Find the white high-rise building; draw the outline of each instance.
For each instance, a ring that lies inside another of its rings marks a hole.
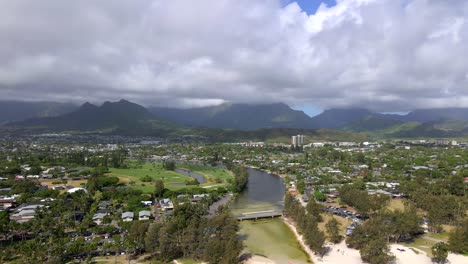
[[[293,146],[297,146],[298,144],[298,140],[297,136],[292,136],[292,144]]]
[[[304,144],[304,135],[295,135],[297,136],[292,136],[291,142],[293,146],[300,146]]]
[[[303,145],[304,143],[304,135],[297,135],[298,145]]]

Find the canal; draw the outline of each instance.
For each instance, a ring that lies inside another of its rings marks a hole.
[[[244,243],[245,246],[244,253],[263,256],[268,258],[278,263],[292,263],[297,264],[310,263],[307,255],[303,250],[292,232],[280,218],[272,218],[274,219],[250,220],[240,222],[241,227],[240,234],[245,238]],[[237,215],[241,213],[254,212],[272,210],[282,210],[284,205],[283,198],[284,198],[285,186],[283,179],[279,177],[259,170],[249,169],[249,181],[246,189],[236,197],[230,208],[233,215]]]

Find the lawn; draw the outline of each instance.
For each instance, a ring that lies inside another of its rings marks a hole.
[[[158,163],[146,162],[147,163],[130,162],[127,169],[123,169],[111,168],[108,174],[110,176],[115,176],[119,178],[121,182],[127,184],[133,188],[143,191],[145,193],[150,193],[154,191],[154,186],[153,182],[143,182],[141,178],[148,176],[154,181],[159,179],[163,180],[166,188],[173,190],[175,190],[187,187],[193,187],[197,185],[185,185],[185,182],[192,179],[191,177],[180,174],[173,171],[169,171],[163,168],[162,163]],[[207,179],[206,183],[199,185],[204,188],[227,186],[227,179],[233,177],[230,171],[219,168],[208,167],[197,165],[179,165],[178,163],[177,167],[191,170],[191,171],[202,175]],[[217,178],[222,179],[218,184],[213,180]]]
[[[181,168],[186,169],[198,174],[203,175],[206,180],[206,183],[201,185],[203,187],[213,187],[226,186],[228,179],[233,179],[233,174],[230,170],[215,167],[205,166],[200,165],[182,164],[177,164],[177,168]],[[216,179],[220,179],[220,181],[216,182]]]
[[[404,209],[404,204],[402,199],[391,199],[389,204],[388,207],[389,209],[393,211],[398,210],[403,211]]]

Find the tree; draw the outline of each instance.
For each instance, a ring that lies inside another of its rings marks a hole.
[[[163,164],[163,168],[166,170],[172,171],[175,170],[176,166],[175,167],[175,162],[171,161],[164,161]]]
[[[165,188],[164,183],[162,180],[158,179],[158,181],[157,179],[154,185],[155,187],[154,195],[159,198],[162,197]]]
[[[390,262],[395,259],[391,254],[387,243],[385,238],[379,238],[371,240],[363,246],[360,250],[362,260],[371,264],[385,264]]]
[[[331,220],[326,223],[325,227],[329,237],[329,240],[333,243],[339,243],[342,239],[343,238],[340,234],[340,228],[341,224],[333,217]]]
[[[324,194],[318,190],[317,189],[314,193],[314,196],[316,200],[321,202],[325,202],[327,198],[326,198],[325,194]]]
[[[0,233],[6,234],[9,230],[9,225],[10,221],[9,217],[8,212],[4,211],[1,211],[0,214]]]
[[[437,263],[445,263],[446,260],[448,255],[448,244],[447,244],[443,242],[439,242],[435,244],[434,244],[431,249],[432,249],[433,260]]]
[[[301,180],[298,180],[297,185],[297,190],[298,190],[300,194],[304,194],[305,187],[305,183],[303,179],[299,179]]]
[[[317,222],[312,219],[308,218],[310,219],[307,223],[307,224],[304,235],[306,242],[314,253],[321,256],[322,257],[326,252],[326,248],[324,247],[325,241],[325,234],[321,231],[318,228]]]
[[[464,178],[462,174],[458,173],[457,174],[449,176],[447,182],[447,188],[451,194],[459,196],[463,196],[465,193],[465,189]]]
[[[246,168],[245,167],[237,166],[238,167],[234,167],[230,170],[232,170],[234,174],[234,178],[233,185],[234,192],[239,193],[247,186],[248,180],[248,172]]]
[[[408,203],[405,207],[404,211],[396,210],[392,212],[386,212],[382,213],[382,216],[385,220],[389,229],[389,234],[392,239],[397,243],[401,241],[401,239],[408,239],[415,236],[421,232],[421,220],[417,213],[416,207],[412,204]]]
[[[317,221],[320,222],[323,220],[321,215],[320,214],[322,211],[322,206],[315,201],[315,199],[311,198],[307,204],[306,209],[308,214],[316,218]]]
[[[162,225],[157,223],[152,223],[149,228],[148,231],[145,236],[144,242],[145,244],[145,248],[146,252],[149,252],[153,254],[157,252],[160,244],[159,243],[159,235]]]
[[[127,236],[127,248],[133,251],[140,252],[144,249],[145,245],[145,235],[148,229],[149,225],[149,223],[144,221],[134,221],[131,226],[131,227]]]
[[[468,252],[468,219],[465,219],[465,220],[461,222],[461,225],[455,228],[449,235],[449,250],[460,254],[467,254]]]

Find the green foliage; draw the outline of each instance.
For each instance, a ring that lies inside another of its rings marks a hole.
[[[9,227],[10,221],[9,217],[8,212],[4,211],[1,211],[0,214],[0,233],[5,233],[9,231]]]
[[[340,228],[341,224],[333,217],[331,220],[326,223],[325,227],[328,234],[329,240],[333,243],[339,243],[343,238],[340,234]]]
[[[449,248],[447,244],[443,242],[438,242],[432,246],[431,250],[433,257],[434,261],[437,263],[445,263],[446,260],[448,255],[448,248]]]
[[[188,185],[200,185],[200,182],[195,178],[191,178],[193,179],[189,179],[185,181],[185,184]]]
[[[39,189],[38,182],[39,181],[26,179],[27,180],[17,181],[13,184],[12,189],[14,193],[33,193]]]
[[[384,264],[389,263],[395,259],[395,257],[391,255],[389,247],[384,238],[379,238],[371,240],[367,243],[360,249],[360,253],[362,260],[371,264]]]
[[[229,169],[234,173],[234,180],[232,184],[233,186],[233,190],[235,193],[239,193],[247,186],[248,180],[248,172],[246,168],[241,166],[235,166]]]
[[[140,180],[143,182],[152,182],[153,180],[154,179],[150,176],[148,175],[143,176]]]
[[[175,162],[171,161],[163,161],[163,167],[164,169],[170,171],[174,171],[176,167],[176,166]]]
[[[217,215],[209,219],[203,216],[206,209],[199,205],[185,204],[175,208],[174,215],[168,222],[161,224],[153,224],[146,233],[144,239],[145,250],[154,255],[159,259],[165,261],[169,261],[180,258],[189,258],[197,260],[205,261],[209,263],[238,263],[240,254],[242,250],[242,242],[237,234],[239,229],[238,222],[231,216],[227,210],[221,209]]]
[[[162,197],[163,194],[165,189],[164,182],[161,180],[156,180],[154,186],[155,188],[154,193],[155,197],[159,197],[158,198]]]
[[[316,200],[321,202],[325,202],[327,198],[325,194],[324,194],[318,190],[314,191],[314,196]]]
[[[414,238],[418,234],[422,233],[421,226],[421,220],[417,213],[416,207],[412,204],[408,203],[405,207],[404,211],[396,210],[392,212],[384,212],[381,217],[382,217],[387,225],[389,232],[389,239],[393,240],[397,243],[404,239]]]
[[[303,206],[290,194],[286,192],[285,197],[285,201],[284,212],[286,216],[294,221],[299,231],[303,233],[306,244],[312,249],[315,253],[323,256],[327,252],[324,246],[325,240],[325,234],[318,229],[318,219],[322,219],[318,214],[320,210],[317,203],[312,199],[309,202],[307,209],[307,213]]]
[[[449,235],[449,242],[448,240],[450,252],[451,251],[461,254],[468,254],[468,219],[466,219],[460,223],[460,225],[455,228]]]
[[[297,185],[297,190],[298,190],[300,194],[304,194],[305,186],[304,180],[303,179],[299,179],[301,180],[298,180]]]
[[[322,216],[319,214],[322,212],[323,206],[317,203],[314,199],[310,199],[306,207],[307,214],[308,214],[316,219],[317,222],[319,222],[323,221]]]

